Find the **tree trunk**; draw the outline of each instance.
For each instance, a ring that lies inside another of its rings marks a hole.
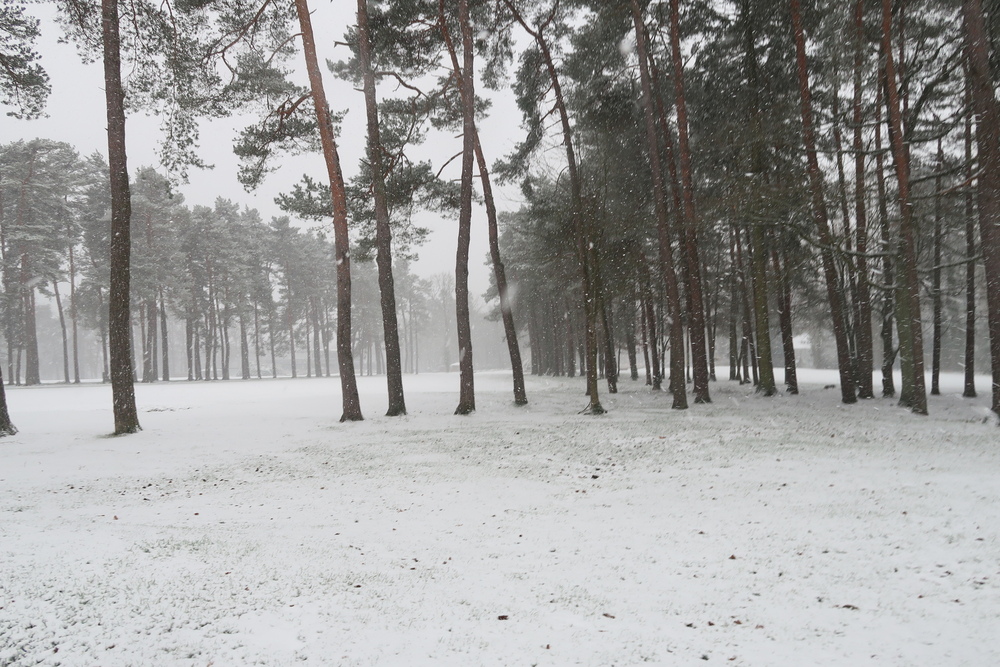
[[[671,342],[671,378],[678,381],[672,384],[672,409],[688,409],[686,387],[683,381],[683,330],[680,295],[670,242],[671,234],[666,197],[666,190],[660,157],[652,79],[649,64],[648,39],[638,0],[631,0],[631,9],[638,51],[642,99],[645,120],[646,148],[651,171],[659,248],[659,267],[667,294],[667,299],[671,312],[670,338]],[[660,386],[658,369],[653,384],[654,389],[659,390]],[[645,270],[645,258],[641,257],[641,270]],[[654,345],[654,364],[659,365]],[[646,304],[650,308],[650,299],[647,293]]]
[[[787,258],[784,262],[780,262],[778,250],[775,246],[772,250],[772,261],[777,279],[777,294],[779,321],[782,341],[786,391],[793,395],[798,395],[797,372],[792,325],[792,295],[788,273],[788,267]]]
[[[704,311],[701,282],[697,227],[695,211],[691,152],[688,136],[688,124],[679,29],[679,17],[678,0],[670,0],[670,37],[674,77],[675,101],[677,117],[678,143],[683,202],[683,218],[684,274],[688,289],[687,298],[689,306],[688,328],[690,333],[692,354],[694,403],[710,403]]]
[[[877,196],[880,226],[881,248],[883,254],[882,269],[883,276],[882,295],[881,326],[880,334],[882,345],[882,397],[891,397],[895,395],[895,385],[893,375],[893,369],[896,353],[893,347],[892,327],[895,308],[894,287],[894,264],[891,252],[891,238],[887,204],[887,189],[885,179],[881,132],[883,125],[882,115],[883,97],[883,86],[878,84],[877,89],[875,109],[875,130],[874,134],[876,161]]]
[[[584,412],[592,415],[603,414],[605,411],[599,400],[597,363],[597,298],[595,293],[594,268],[590,264],[589,250],[593,241],[590,229],[584,218],[583,201],[583,180],[579,173],[574,146],[572,131],[559,77],[548,42],[543,33],[548,21],[533,31],[527,24],[511,0],[503,0],[515,18],[535,41],[540,51],[548,73],[562,131],[571,191],[571,216],[576,236],[578,261],[580,267],[585,321],[585,341],[588,406]]]
[[[871,300],[867,254],[868,250],[868,224],[865,200],[867,196],[865,177],[865,162],[862,107],[863,101],[862,69],[864,62],[865,37],[864,28],[864,0],[856,0],[854,11],[854,32],[855,46],[853,76],[853,149],[855,153],[855,201],[857,261],[856,266],[856,313],[855,330],[858,390],[859,399],[874,398],[873,379],[873,354]]]
[[[186,353],[187,375],[188,382],[195,380],[194,369],[194,323],[192,315],[189,313],[185,319],[185,347]]]
[[[245,319],[244,308],[241,308],[238,314],[239,326],[240,347],[241,367],[241,376],[243,380],[250,379],[251,375],[249,352],[248,334]]]
[[[927,402],[924,375],[922,327],[917,268],[916,247],[912,205],[910,201],[909,158],[905,147],[896,73],[892,51],[892,0],[882,0],[882,40],[885,62],[888,113],[891,130],[890,135],[893,156],[899,188],[901,256],[899,300],[897,307],[897,326],[900,331],[900,343],[904,361],[908,359],[909,372],[904,374],[900,403],[918,414],[927,414]],[[908,394],[909,400],[904,402],[903,395]],[[912,392],[906,392],[907,384]]]
[[[653,303],[654,299],[649,272],[645,255],[640,248],[637,252],[637,259],[640,272],[640,281],[642,293],[642,302],[644,322],[644,341],[651,350],[651,357],[646,358],[647,369],[651,368],[651,372],[647,370],[647,379],[653,391],[661,391],[662,385],[662,377],[657,330],[657,325]],[[674,392],[674,405],[677,401],[676,394],[682,392]],[[683,409],[687,407],[685,402],[684,407],[674,409]]]
[[[966,317],[964,363],[964,384],[963,397],[973,398],[977,396],[975,380],[976,308],[976,260],[974,195],[970,187],[964,196],[965,206],[966,268]],[[968,69],[966,68],[966,82],[965,91],[967,112],[965,119],[964,145],[965,147],[966,181],[971,184],[973,179],[972,131],[973,111],[970,97],[971,93]]]
[[[362,73],[367,119],[367,152],[371,174],[376,226],[376,257],[387,371],[388,410],[385,416],[397,416],[406,414],[402,377],[402,368],[391,252],[392,235],[386,197],[385,170],[382,157],[383,151],[380,135],[375,78],[372,66],[372,47],[367,4],[367,0],[357,0],[358,47],[359,61]],[[317,369],[320,360],[317,355]]]
[[[805,44],[805,38],[801,15],[800,0],[790,0],[793,34],[795,43],[798,80],[800,89],[803,136],[807,157],[808,173],[814,219],[822,248],[821,255],[833,323],[833,329],[836,342],[842,401],[849,404],[856,402],[855,387],[849,350],[844,308],[835,262],[832,250],[833,244],[823,190],[823,181],[817,155]]]
[[[527,401],[522,362],[512,310],[505,268],[500,253],[497,211],[488,167],[480,140],[477,126],[474,130],[475,155],[482,186],[488,224],[488,236],[491,260],[498,291],[501,314],[512,371],[514,400],[515,405],[526,405]],[[450,56],[455,79],[464,98],[466,92],[462,84],[463,79],[455,46],[448,30],[444,10],[445,6],[443,0],[439,0],[439,18],[442,34]]]
[[[342,391],[343,413],[339,421],[358,421],[363,419],[357,387],[351,344],[351,294],[350,249],[345,188],[336,144],[319,66],[307,0],[296,0],[295,5],[301,30],[303,48],[330,186],[332,200],[337,279],[338,311],[337,349]]]
[[[159,311],[162,363],[162,377],[163,381],[170,381],[169,358],[168,333],[168,327],[166,306],[162,288],[159,291]]]
[[[475,412],[474,372],[468,288],[468,267],[472,209],[473,185],[473,171],[475,148],[475,104],[473,35],[469,17],[467,0],[458,0],[458,18],[462,33],[463,69],[461,76],[463,131],[463,143],[461,175],[461,190],[455,282],[457,332],[458,336],[460,377],[460,395],[455,414],[466,415]]]
[[[135,401],[131,346],[130,289],[130,233],[131,207],[125,136],[124,92],[121,81],[121,71],[118,4],[115,0],[102,0],[102,27],[104,72],[108,127],[108,152],[110,175],[111,209],[110,288],[109,302],[110,370],[112,387],[115,434],[136,433],[140,428]]]
[[[980,171],[977,193],[980,233],[980,244],[985,270],[992,379],[992,410],[1000,415],[1000,243],[998,226],[1000,222],[1000,109],[994,91],[995,87],[990,68],[989,40],[984,23],[982,0],[963,0],[963,23],[966,34],[971,95],[976,118],[976,134]]]
[[[943,180],[940,172],[944,169],[944,156],[940,137],[938,143],[938,159],[937,164],[938,174],[935,180],[935,186],[936,192],[934,206],[933,251],[932,286],[931,290],[933,311],[932,320],[932,344],[931,395],[940,395],[941,348],[942,342],[942,271],[941,267],[943,235],[942,222],[942,196]]]
[[[70,315],[72,330],[73,370],[73,381],[76,385],[80,383],[79,349],[78,332],[78,316],[76,296],[76,275],[74,251],[73,245],[69,249],[69,271],[70,293]]]
[[[25,386],[40,385],[40,363],[38,345],[35,305],[35,290],[26,280],[22,283],[23,323],[22,339],[25,351]]]
[[[155,382],[157,374],[157,352],[158,308],[154,298],[147,298],[144,303],[145,321],[145,331],[143,351],[143,383],[150,383]]]
[[[61,336],[63,357],[64,383],[70,384],[69,359],[69,344],[67,330],[61,298],[58,288],[58,283],[54,278],[51,282],[56,303],[61,332]]]
[[[751,224],[750,234],[751,238],[751,263],[754,321],[756,326],[757,360],[759,371],[759,382],[757,391],[767,397],[778,394],[774,377],[770,335],[766,268],[768,256],[764,231],[760,223]]]

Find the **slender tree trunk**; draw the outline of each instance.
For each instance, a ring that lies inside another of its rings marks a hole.
[[[880,226],[881,248],[883,253],[882,270],[883,276],[881,320],[882,364],[882,397],[891,397],[895,395],[895,385],[893,375],[893,369],[896,353],[894,349],[892,331],[895,306],[895,281],[887,203],[888,199],[886,186],[881,133],[883,125],[882,113],[883,99],[883,85],[877,85],[876,114],[874,139],[875,143],[877,196]]]
[[[469,17],[467,0],[458,0],[458,18],[461,27],[463,50],[462,92],[463,142],[461,180],[461,191],[455,277],[456,315],[458,335],[460,378],[460,399],[455,414],[465,415],[475,412],[474,372],[468,288],[468,264],[471,227],[475,141],[474,59],[472,30]]]
[[[371,173],[376,224],[376,257],[387,371],[388,410],[385,416],[397,416],[406,414],[402,377],[402,372],[391,249],[392,237],[386,196],[385,171],[382,156],[383,150],[380,135],[375,78],[372,66],[372,47],[367,4],[367,0],[357,0],[358,46],[359,61],[362,74],[367,118],[368,158]]]
[[[69,344],[66,323],[57,281],[54,278],[51,282],[56,303],[61,333],[63,359],[64,383],[70,384],[69,357]]]
[[[22,284],[23,304],[23,331],[22,338],[25,351],[25,385],[30,386],[40,384],[40,363],[38,345],[35,305],[35,290],[25,279]]]
[[[790,0],[793,32],[796,50],[797,70],[800,90],[803,137],[806,151],[813,212],[821,247],[821,256],[833,322],[833,329],[836,342],[842,401],[849,404],[857,401],[848,341],[844,304],[840,290],[836,266],[832,250],[833,243],[823,190],[823,181],[817,155],[805,44],[805,38],[801,15],[800,0]]]
[[[159,291],[159,314],[160,328],[161,348],[162,370],[162,377],[163,381],[170,381],[169,358],[168,333],[168,327],[166,306],[162,288]]]
[[[78,334],[78,316],[76,294],[76,275],[74,251],[74,246],[69,247],[69,271],[70,293],[70,315],[72,330],[73,372],[73,381],[76,385],[80,383],[79,347]]]
[[[251,375],[249,353],[248,334],[245,319],[245,308],[241,308],[238,314],[239,326],[240,347],[241,367],[241,375],[242,379],[250,379]]]
[[[590,249],[593,239],[589,226],[584,218],[583,195],[583,181],[578,168],[569,116],[558,73],[544,32],[547,22],[533,30],[527,24],[511,0],[504,0],[505,4],[515,18],[535,41],[540,51],[548,73],[562,131],[571,191],[571,215],[576,236],[578,261],[581,273],[585,322],[585,340],[588,406],[586,412],[593,415],[605,413],[599,399],[597,361],[597,297],[595,292],[594,267],[590,265]]]
[[[933,239],[932,298],[932,305],[933,311],[931,388],[930,395],[940,395],[941,350],[942,342],[942,271],[941,267],[943,235],[942,224],[942,198],[943,180],[940,172],[944,169],[944,155],[940,137],[938,143],[938,159],[937,164],[938,174],[935,180],[936,193],[935,197]]]
[[[157,350],[158,310],[155,298],[146,298],[144,305],[145,313],[145,330],[143,356],[143,383],[149,383],[155,382],[157,374]]]
[[[770,329],[768,307],[767,273],[766,268],[768,257],[764,231],[760,223],[751,225],[751,263],[754,321],[756,326],[756,343],[757,363],[759,370],[759,382],[757,391],[767,397],[777,394],[770,341]]]
[[[342,393],[343,411],[340,421],[358,421],[363,419],[357,387],[351,344],[351,296],[350,245],[347,218],[347,206],[343,177],[318,61],[307,0],[296,0],[295,5],[301,30],[303,48],[330,185],[333,208],[334,238],[337,269],[338,316],[337,344]]]
[[[623,315],[628,323],[626,329],[626,343],[627,355],[629,362],[630,374],[630,378],[633,382],[638,380],[637,354],[636,337],[636,312],[635,305],[637,301],[634,284],[627,305],[625,306]]]
[[[888,113],[891,130],[890,136],[899,189],[900,221],[900,233],[902,250],[900,274],[902,288],[899,292],[900,302],[897,306],[898,326],[900,330],[901,350],[905,359],[909,355],[910,377],[904,377],[904,388],[908,383],[912,389],[910,400],[904,403],[901,396],[901,403],[918,414],[927,414],[927,402],[924,375],[922,327],[916,254],[916,246],[912,205],[910,200],[909,159],[905,146],[895,67],[892,51],[892,0],[882,0],[882,39],[885,61]],[[908,330],[905,337],[902,330],[904,325]]]
[[[275,328],[274,318],[275,319],[274,305],[272,304],[269,314],[268,327],[268,335],[271,369],[272,379],[277,379],[276,353]]]
[[[653,391],[661,391],[662,383],[661,361],[659,354],[659,346],[657,332],[657,324],[653,304],[654,300],[649,271],[645,254],[640,250],[636,251],[640,273],[644,321],[644,338],[651,350],[651,359],[646,357],[647,369],[651,367],[651,377],[647,377]],[[676,404],[676,395],[675,391],[674,400]],[[679,369],[682,374],[683,369]]]
[[[985,27],[982,0],[964,0],[962,9],[968,56],[971,95],[976,118],[976,140],[978,148],[980,175],[978,180],[977,197],[980,231],[980,245],[985,269],[992,378],[992,410],[1000,415],[1000,228],[1000,125],[1000,106],[995,96],[995,87],[990,68],[989,40]]]
[[[254,354],[256,375],[257,379],[262,379],[261,368],[261,356],[260,325],[259,308],[258,303],[254,300],[253,307],[253,322],[254,328],[253,332],[254,344]]]
[[[673,399],[672,409],[687,409],[686,387],[683,381],[684,368],[683,345],[683,325],[680,294],[670,241],[671,235],[666,196],[666,189],[660,157],[652,79],[649,65],[648,40],[639,0],[631,0],[631,9],[638,51],[646,136],[646,149],[651,170],[659,249],[659,267],[667,294],[667,299],[671,312],[670,338],[671,342],[671,387]],[[660,389],[658,373],[653,383],[655,389]],[[645,265],[645,259],[641,258],[643,270]]]
[[[964,384],[963,397],[973,398],[977,396],[975,380],[976,310],[976,261],[975,222],[974,195],[970,187],[965,194],[965,208],[966,266],[966,316],[964,366]],[[965,147],[966,181],[971,184],[973,177],[972,132],[973,112],[971,101],[971,89],[968,68],[966,68],[966,82],[965,91],[967,111],[965,121],[964,143]]]
[[[192,315],[189,312],[185,320],[185,344],[187,371],[187,378],[189,382],[195,380],[194,369],[194,323]]]
[[[497,213],[489,171],[478,133],[478,127],[474,127],[475,155],[481,181],[487,217],[490,254],[499,296],[501,314],[512,371],[514,400],[515,405],[526,405],[527,401],[522,362],[513,315],[505,267],[502,260],[499,245],[499,227]],[[463,80],[456,49],[447,27],[444,1],[439,0],[439,18],[442,34],[451,59],[454,75],[464,99],[466,92],[462,84]]]
[[[705,322],[701,283],[697,225],[695,210],[691,152],[688,135],[688,125],[684,78],[679,31],[679,17],[678,0],[670,0],[670,37],[673,67],[679,155],[683,201],[683,218],[684,274],[687,286],[687,298],[689,306],[688,328],[690,332],[694,381],[693,392],[695,403],[710,403],[708,368],[705,335]]]
[[[855,204],[857,260],[856,265],[856,303],[857,315],[855,325],[858,385],[858,394],[861,399],[874,398],[873,379],[873,355],[871,299],[867,253],[868,249],[868,224],[866,206],[867,196],[862,112],[863,96],[862,71],[864,60],[865,34],[864,29],[864,0],[856,0],[854,10],[854,34],[855,46],[853,76],[853,148],[855,155]]]
[[[797,372],[792,325],[792,293],[789,280],[787,259],[782,263],[779,258],[778,250],[775,246],[772,250],[772,261],[777,282],[777,295],[779,319],[783,351],[786,392],[793,395],[798,395]]]

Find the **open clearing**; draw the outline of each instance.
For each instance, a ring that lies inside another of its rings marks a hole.
[[[384,378],[360,378],[365,422],[339,425],[339,380],[327,379],[136,385],[143,433],[111,439],[110,388],[96,385],[11,388],[7,393],[18,435],[0,440],[0,666],[59,665],[530,665],[732,664],[737,665],[992,665],[1000,658],[1000,433],[984,398],[962,400],[959,376],[945,377],[945,396],[930,398],[931,417],[915,417],[885,398],[842,407],[830,373],[804,371],[803,395],[763,399],[733,382],[712,383],[713,404],[671,412],[668,397],[624,379],[618,396],[602,396],[608,415],[583,417],[582,379],[529,378],[529,407],[513,407],[506,373],[478,374],[476,415],[456,418],[458,375],[405,376],[409,416],[385,419]]]

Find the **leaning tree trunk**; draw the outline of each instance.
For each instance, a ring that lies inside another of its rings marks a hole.
[[[110,372],[112,388],[115,434],[135,433],[141,429],[136,410],[131,347],[130,283],[130,233],[131,207],[125,136],[124,92],[121,79],[121,54],[119,32],[118,1],[114,0],[102,0],[102,21],[103,55],[108,128],[108,150],[111,202],[109,325],[110,351]]]
[[[391,250],[392,236],[389,217],[376,94],[375,78],[372,66],[372,49],[367,0],[358,0],[357,5],[359,63],[361,68],[366,108],[369,168],[371,173],[376,226],[376,257],[385,350],[388,399],[388,408],[386,416],[406,415],[402,378],[402,370]]]
[[[990,66],[989,41],[985,27],[982,0],[963,0],[963,24],[965,28],[969,67],[969,76],[973,106],[977,119],[976,132],[980,169],[977,192],[980,230],[980,243],[985,269],[992,378],[992,410],[1000,415],[1000,247],[998,243],[1000,220],[1000,106],[995,96]]]
[[[571,191],[571,216],[576,236],[578,261],[580,267],[585,319],[585,341],[587,392],[589,403],[585,413],[595,415],[603,414],[605,410],[599,401],[597,360],[597,296],[595,292],[594,267],[590,265],[588,252],[592,239],[584,220],[583,199],[583,181],[578,168],[569,116],[559,77],[548,42],[543,33],[546,23],[532,31],[511,0],[503,1],[518,22],[535,41],[541,53],[549,77],[562,132]]]
[[[513,389],[515,405],[527,405],[527,400],[523,366],[509,291],[505,267],[500,254],[498,216],[488,167],[478,132],[478,127],[475,127],[475,155],[483,190],[484,203],[487,215],[489,248],[498,290],[502,320],[512,369]],[[443,0],[439,0],[439,17],[442,33],[451,58],[454,75],[464,99],[466,92],[462,85],[463,79],[457,53],[446,23]]]
[[[670,245],[671,236],[666,197],[666,190],[659,150],[659,141],[657,135],[652,80],[650,72],[647,36],[640,6],[638,0],[630,0],[637,45],[646,136],[646,147],[651,171],[659,247],[660,271],[666,290],[671,316],[670,338],[671,342],[671,378],[681,378],[674,386],[672,409],[684,409],[688,408],[685,384],[682,379],[684,371],[683,340],[683,329],[679,288]],[[653,388],[659,390],[658,368]],[[643,257],[642,264],[643,270],[645,262]]]
[[[899,190],[901,251],[900,283],[897,325],[900,330],[901,351],[904,359],[909,357],[909,377],[903,377],[904,391],[908,383],[910,392],[901,391],[901,403],[918,414],[927,414],[927,400],[924,375],[923,346],[916,253],[915,229],[912,204],[910,200],[909,160],[904,141],[902,120],[892,46],[892,0],[882,0],[882,40],[885,62],[888,113],[891,130],[890,137]],[[908,394],[908,401],[903,401],[903,394]],[[908,329],[904,338],[903,327]]]
[[[338,300],[338,320],[337,337],[338,359],[341,381],[343,411],[340,421],[359,421],[363,419],[355,374],[351,342],[351,295],[350,244],[347,219],[347,205],[343,176],[318,60],[307,0],[296,0],[295,5],[300,25],[304,53],[329,181],[333,206],[333,218]]]
[[[839,287],[838,275],[832,250],[833,243],[823,189],[823,180],[818,162],[806,55],[804,30],[802,24],[800,0],[791,0],[791,10],[801,102],[801,109],[803,136],[806,152],[813,213],[821,247],[821,255],[836,342],[842,401],[849,404],[856,402],[855,385],[852,371],[843,299]]]

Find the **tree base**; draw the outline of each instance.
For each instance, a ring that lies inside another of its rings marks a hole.
[[[468,405],[460,404],[455,410],[454,414],[464,416],[473,414],[475,411],[475,405]]]
[[[595,403],[592,403],[584,410],[582,414],[593,415],[603,415],[607,412],[599,402]]]
[[[401,406],[399,407],[390,407],[385,416],[389,417],[404,416],[408,413],[407,412],[405,406]]]
[[[340,423],[349,422],[364,421],[363,415],[359,413],[353,414],[344,413],[340,419]]]

